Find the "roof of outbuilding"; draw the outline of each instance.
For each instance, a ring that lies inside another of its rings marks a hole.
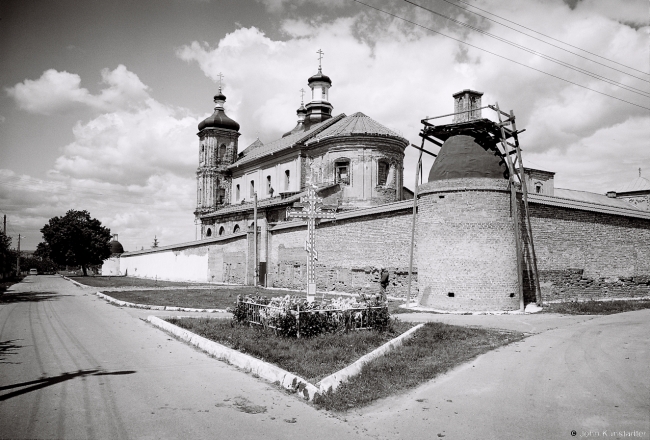
[[[635,179],[619,187],[614,191],[617,193],[621,193],[641,191],[650,191],[650,180],[640,176]]]

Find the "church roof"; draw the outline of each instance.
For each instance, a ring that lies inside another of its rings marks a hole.
[[[244,164],[248,163],[258,158],[273,154],[285,150],[303,142],[328,127],[342,119],[345,115],[343,114],[338,116],[313,125],[306,132],[298,132],[279,139],[252,150],[243,157],[228,167],[232,169]]]
[[[585,202],[619,208],[638,210],[634,205],[623,199],[612,198],[605,195],[591,192],[567,189],[559,188],[554,188],[554,196],[559,198],[575,200],[581,202]]]
[[[307,143],[308,144],[314,141],[318,141],[328,137],[362,135],[381,136],[394,138],[408,142],[408,141],[398,134],[379,123],[361,112],[357,112],[352,115],[345,117],[336,123],[331,125],[320,133]]]
[[[242,155],[246,155],[248,154],[255,149],[260,147],[264,146],[263,142],[258,138],[256,140],[245,149],[243,150]]]
[[[615,191],[617,194],[629,192],[644,191],[650,191],[650,180],[640,176],[635,179],[617,188]]]

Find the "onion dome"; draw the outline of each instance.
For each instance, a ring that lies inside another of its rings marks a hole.
[[[111,254],[120,254],[124,253],[124,249],[122,245],[117,239],[118,238],[117,234],[115,234],[109,244],[111,250]]]
[[[301,105],[297,111],[298,120],[297,124],[293,129],[288,132],[284,133],[282,137],[285,137],[298,132],[303,132],[306,128],[304,123],[307,112],[306,108],[304,106],[302,102]]]
[[[319,81],[328,83],[331,87],[332,82],[330,78],[326,75],[323,74],[321,68],[319,67],[318,73],[314,75],[308,79],[308,84]]]
[[[238,131],[240,127],[238,123],[227,116],[224,111],[224,103],[227,97],[220,92],[214,97],[215,107],[214,112],[211,116],[202,121],[198,126],[199,131],[206,129],[217,128]]]
[[[457,135],[449,138],[445,141],[429,173],[428,182],[450,179],[463,178],[482,178],[507,179],[508,173],[505,164],[496,149],[485,148],[476,142],[475,138],[465,135]]]

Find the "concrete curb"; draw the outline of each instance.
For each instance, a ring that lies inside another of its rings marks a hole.
[[[305,380],[276,366],[270,364],[207,339],[174,325],[154,316],[148,316],[146,320],[155,326],[174,335],[180,339],[188,342],[220,360],[225,361],[255,375],[274,383],[278,383],[286,389],[297,392],[306,400],[312,401],[319,391],[316,387]]]
[[[83,288],[90,287],[71,279],[66,276],[62,275],[60,275],[62,278],[74,284],[79,287]]]
[[[384,355],[388,352],[402,345],[405,340],[411,337],[419,329],[426,324],[422,323],[386,343],[369,353],[363,356],[356,361],[345,368],[334,373],[321,380],[318,385],[320,393],[327,393],[330,389],[334,392],[340,384],[359,374],[363,366],[375,359]]]
[[[212,313],[228,313],[225,309],[202,309],[190,308],[167,306],[160,306],[148,305],[132,303],[116,299],[99,291],[95,293],[99,297],[111,303],[119,306],[137,308],[154,310],[167,311],[199,312]]]

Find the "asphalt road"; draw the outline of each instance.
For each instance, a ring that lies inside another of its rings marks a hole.
[[[414,314],[403,318],[492,327],[529,332],[534,334],[522,341],[485,354],[420,387],[337,417],[313,408],[292,395],[191,348],[139,319],[149,314],[165,315],[177,313],[113,307],[93,294],[96,289],[78,287],[58,277],[28,277],[0,297],[0,438],[117,439],[121,438],[300,439],[503,439],[650,438],[650,310],[606,316],[516,315],[488,316]]]
[[[0,297],[0,438],[34,439],[39,438],[76,439],[299,439],[367,438],[356,433],[352,426],[313,407],[263,381],[216,360],[176,340],[135,317],[126,310],[109,305],[92,294],[92,290],[80,288],[56,276],[30,276]]]

